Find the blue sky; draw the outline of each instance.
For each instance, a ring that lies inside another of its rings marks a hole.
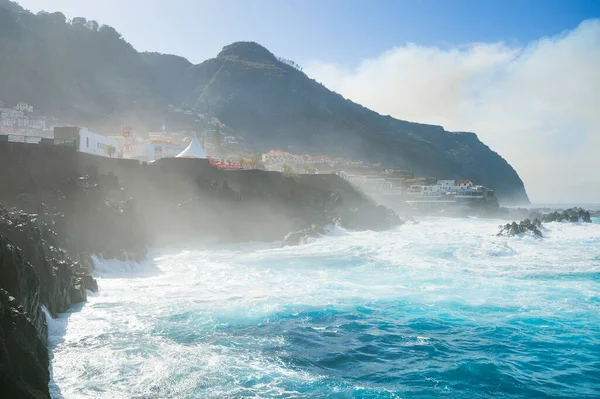
[[[159,1],[155,0],[21,0],[21,5],[35,12],[44,9],[50,11],[60,10],[70,17],[83,16],[116,27],[137,49],[179,54],[196,63],[216,55],[222,46],[241,40],[251,40],[261,43],[278,55],[304,63],[314,59],[331,61],[349,66],[409,41],[423,45],[445,47],[475,42],[491,42],[526,43],[542,36],[553,35],[576,27],[582,20],[600,16],[600,0],[504,0],[500,1],[478,0],[359,0],[184,0]]]

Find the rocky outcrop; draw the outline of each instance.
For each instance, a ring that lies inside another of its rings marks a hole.
[[[530,233],[537,238],[541,238],[544,236],[540,230],[542,225],[539,219],[535,219],[533,222],[529,219],[525,219],[519,223],[513,222],[500,227],[500,232],[496,235],[510,237],[522,235],[526,233]]]
[[[14,398],[49,398],[48,386],[49,378],[48,366],[49,362],[47,347],[47,324],[40,306],[44,305],[53,316],[66,311],[72,304],[87,301],[87,290],[97,291],[98,285],[91,275],[90,266],[81,264],[70,258],[65,250],[61,249],[59,238],[47,220],[51,220],[49,215],[44,215],[46,221],[36,214],[29,214],[13,209],[7,209],[0,206],[0,316],[1,320],[0,335],[0,392]]]
[[[580,222],[587,223],[592,223],[590,212],[581,208],[570,208],[563,211],[555,211],[547,213],[544,213],[537,211],[529,213],[531,218],[527,218],[518,223],[515,222],[500,226],[500,230],[497,236],[514,236],[521,235],[525,233],[530,233],[539,238],[544,237],[540,230],[542,226],[542,222],[546,223],[555,222],[565,222],[576,223]]]
[[[25,258],[22,252],[7,239],[0,235],[0,298],[0,391],[3,397],[12,398],[49,398],[48,385],[50,377],[48,369],[49,359],[46,346],[47,342],[47,328],[45,319],[41,309],[41,286],[34,267]]]
[[[72,304],[87,301],[87,290],[97,291],[98,285],[92,276],[89,264],[82,264],[70,258],[66,251],[60,248],[61,242],[48,221],[52,217],[44,215],[45,220],[37,214],[29,214],[13,209],[7,209],[0,206],[0,392],[12,398],[48,398],[49,362],[47,347],[47,324],[40,306],[44,305],[53,316],[66,311]],[[87,258],[80,254],[79,259]]]
[[[49,312],[55,316],[59,313],[67,310],[73,303],[84,302],[87,298],[86,289],[95,290],[97,286],[87,270],[68,256],[65,250],[61,249],[60,242],[56,234],[45,221],[35,214],[31,215],[14,210],[8,210],[0,207],[0,234],[7,238],[22,251],[23,255],[32,266],[39,281],[38,287],[40,298],[38,302],[46,306]],[[27,302],[27,296],[32,294],[30,289],[23,289],[15,292],[2,280],[1,286],[17,297],[19,301]],[[23,279],[14,279],[19,282]],[[86,282],[90,285],[85,287]]]
[[[592,223],[590,212],[582,208],[570,208],[563,211],[555,211],[547,213],[534,212],[530,214],[530,218],[531,217],[539,218],[543,222],[577,222]]]
[[[23,307],[15,298],[9,295],[7,291],[0,289],[0,390],[2,397],[11,398],[49,398],[48,386],[49,380],[49,360],[46,345],[40,338],[38,332],[34,327]]]

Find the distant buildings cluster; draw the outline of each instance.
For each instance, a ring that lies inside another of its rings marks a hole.
[[[364,162],[347,160],[343,158],[332,158],[322,155],[312,156],[314,155],[299,155],[293,154],[280,150],[272,150],[262,155],[262,161],[266,170],[281,171],[284,169],[284,165],[292,166],[305,165],[328,165],[333,168],[337,165],[342,165],[365,166]]]
[[[407,190],[407,195],[414,197],[438,198],[451,196],[456,198],[465,197],[477,197],[484,198],[489,195],[493,195],[493,191],[481,185],[474,185],[471,180],[438,180],[435,185],[410,185]]]
[[[147,138],[134,135],[131,129],[124,127],[120,135],[105,136],[80,127],[60,127],[60,119],[42,114],[31,105],[25,102],[20,102],[10,108],[0,101],[0,138],[30,143],[55,144],[63,144],[75,146],[78,151],[105,157],[127,158],[150,162],[165,158],[176,157],[193,147],[193,154],[203,154],[202,158],[209,158],[212,164],[224,168],[260,167],[272,171],[282,171],[291,170],[309,173],[337,173],[343,178],[367,192],[388,195],[401,195],[411,202],[431,202],[464,199],[483,199],[494,197],[494,191],[481,185],[475,185],[469,180],[446,180],[416,179],[411,170],[384,169],[381,164],[373,165],[360,161],[329,157],[324,155],[295,154],[280,150],[272,150],[260,156],[261,164],[253,158],[249,161],[240,155],[235,157],[241,162],[234,162],[230,155],[225,158],[221,157],[228,151],[239,154],[236,150],[243,139],[232,135],[226,135],[219,132],[220,123],[217,118],[200,113],[198,109],[169,105],[169,112],[195,116],[204,122],[216,126],[214,131],[206,131],[198,137],[195,132],[167,132],[164,125],[162,132],[149,132]],[[212,157],[206,156],[206,148],[211,148]],[[417,181],[421,184],[410,183]]]
[[[26,102],[20,102],[9,108],[0,100],[0,134],[7,134],[24,136],[47,137],[51,137],[53,128],[60,124],[60,120],[54,117],[45,115],[34,109],[34,107]]]

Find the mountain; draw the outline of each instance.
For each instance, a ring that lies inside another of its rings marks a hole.
[[[76,18],[70,23],[61,12],[52,13],[42,12],[35,15],[24,10],[15,3],[5,0],[0,0],[0,78],[0,99],[7,104],[13,104],[19,101],[27,101],[47,114],[62,117],[68,120],[92,126],[98,130],[105,125],[119,127],[121,123],[112,123],[117,120],[128,118],[129,123],[141,122],[153,117],[155,110],[165,108],[169,92],[155,82],[155,78],[160,75],[164,62],[154,62],[151,54],[146,58],[125,41],[114,28],[81,18]]]
[[[527,203],[528,199],[522,182],[515,170],[500,156],[480,141],[474,133],[445,131],[442,127],[403,121],[379,114],[342,97],[309,77],[293,62],[279,58],[257,43],[240,42],[224,47],[217,57],[196,65],[179,56],[137,52],[114,28],[81,18],[68,22],[62,13],[29,13],[10,1],[0,0],[0,75],[11,79],[0,79],[0,99],[7,103],[25,100],[49,113],[98,129],[114,129],[127,122],[139,130],[159,128],[165,119],[167,104],[187,103],[213,115],[240,135],[257,151],[279,148],[296,153],[322,154],[383,163],[387,167],[410,168],[418,175],[443,179],[468,179],[494,188],[503,203]]]
[[[459,132],[453,133],[445,131],[442,127],[408,122],[381,115],[332,92],[289,63],[276,57],[261,45],[249,42],[239,42],[225,47],[217,57],[187,69],[193,91],[187,100],[212,110],[220,120],[242,134],[254,148],[265,151],[274,147],[282,147],[297,153],[324,152],[328,155],[364,159],[396,167],[413,169],[418,175],[449,179],[468,179],[493,187],[505,202],[528,202],[524,187],[517,173],[503,158],[481,142],[474,133]]]

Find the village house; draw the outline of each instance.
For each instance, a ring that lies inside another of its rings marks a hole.
[[[10,117],[5,117],[3,116],[0,121],[0,125],[9,127],[13,127],[18,124],[17,123],[18,118]]]
[[[38,130],[46,130],[46,119],[44,118],[30,118],[29,121],[29,126],[31,129]]]
[[[359,187],[366,192],[371,193],[379,192],[400,193],[402,188],[398,187],[395,187],[392,181],[377,175],[352,174],[342,171],[337,174],[347,181]]]
[[[33,106],[32,106],[25,102],[20,102],[13,108],[18,111],[33,113]]]
[[[272,150],[267,153],[262,155],[262,159],[263,163],[268,164],[286,164],[290,165],[295,164],[303,164],[304,160],[303,156],[291,154],[284,151],[278,150]]]
[[[471,187],[473,187],[473,184],[471,180],[459,180],[456,185],[459,189],[463,190],[467,190]]]
[[[87,153],[105,157],[112,157],[119,153],[120,143],[116,140],[100,134],[94,133],[85,128],[83,128],[72,126],[66,127],[54,127],[54,139],[55,143],[59,141],[73,141],[76,147],[79,152]]]
[[[19,118],[24,116],[24,112],[11,108],[1,108],[0,111],[0,115],[3,119],[6,118]]]
[[[455,198],[477,198],[486,196],[494,196],[493,191],[481,185],[474,185],[471,180],[439,180],[433,185],[411,185],[407,190],[407,194],[411,196],[439,197],[452,196]]]

